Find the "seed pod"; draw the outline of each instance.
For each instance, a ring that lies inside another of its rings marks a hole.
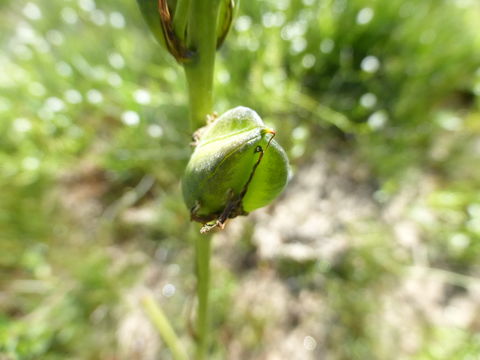
[[[206,232],[215,227],[223,228],[227,219],[246,214],[269,203],[280,194],[287,182],[289,175],[289,168],[287,154],[273,138],[275,132],[267,128],[256,112],[246,107],[237,107],[228,111],[206,127],[188,163],[182,183],[182,188],[185,202],[191,213],[192,220],[205,224],[201,231]]]

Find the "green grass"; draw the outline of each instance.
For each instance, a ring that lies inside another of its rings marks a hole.
[[[118,354],[116,332],[128,289],[143,279],[143,269],[161,258],[162,265],[176,263],[181,267],[178,293],[193,294],[192,242],[186,231],[189,221],[178,184],[189,155],[190,132],[184,75],[171,57],[154,42],[133,1],[1,1],[0,12],[0,200],[0,356],[15,359],[108,359]],[[419,226],[431,266],[473,277],[480,257],[480,173],[478,169],[480,124],[480,39],[477,29],[479,8],[475,1],[463,9],[458,2],[433,0],[417,1],[277,1],[243,2],[235,25],[219,55],[216,77],[216,108],[220,113],[239,104],[256,109],[278,132],[279,141],[287,150],[295,168],[310,161],[315,151],[325,146],[341,146],[356,154],[370,169],[379,206],[385,205],[401,191],[427,182],[430,187],[407,205],[403,216]],[[397,254],[390,229],[380,222],[372,224],[372,234],[360,234],[359,243],[334,267],[283,261],[266,264],[284,281],[294,277],[302,290],[327,291],[331,318],[325,320],[332,331],[325,344],[332,359],[385,359],[385,349],[372,322],[378,317],[378,300],[401,281],[404,267],[413,264],[412,254]],[[247,326],[228,310],[235,292],[248,271],[239,266],[229,270],[216,263],[219,288],[212,293],[215,331],[211,336],[221,342],[244,325],[245,346],[253,355],[261,346],[265,320],[252,318]],[[475,332],[422,323],[425,335],[414,359],[467,359],[478,354],[479,339]],[[176,329],[186,335],[184,298],[179,305],[166,304]],[[252,252],[248,228],[238,253]],[[147,218],[131,221],[134,210],[148,208]],[[225,350],[218,344],[215,357],[221,358]],[[317,285],[320,269],[323,281]]]

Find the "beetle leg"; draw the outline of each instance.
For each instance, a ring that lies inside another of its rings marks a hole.
[[[206,118],[207,116],[207,125],[209,125],[215,121],[218,117],[218,113],[214,111],[215,112],[211,112],[213,113],[207,115]]]
[[[199,128],[193,133],[192,138],[192,142],[189,144],[195,147],[199,144],[202,137],[208,126],[209,125],[215,121],[218,117],[218,113],[217,112],[213,112],[213,113],[207,115],[206,117],[206,121],[207,125],[204,126]]]
[[[202,228],[200,229],[200,233],[203,234],[207,233],[213,229],[218,226],[218,220],[214,222],[211,222],[204,224]]]
[[[228,195],[230,198],[228,201],[226,206],[222,212],[216,220],[207,223],[201,228],[200,233],[206,233],[217,227],[223,230],[227,221],[231,217],[235,217],[230,215],[234,214],[238,210],[241,203],[241,198],[234,199],[234,191],[230,189]]]
[[[192,134],[192,140],[191,145],[195,147],[199,145],[201,138],[204,133],[206,129],[206,126],[199,128]]]

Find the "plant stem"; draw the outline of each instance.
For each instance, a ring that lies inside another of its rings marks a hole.
[[[195,54],[192,59],[184,64],[185,71],[188,85],[190,112],[190,120],[192,129],[195,130],[205,125],[206,115],[213,113],[213,82],[217,36],[216,31],[219,5],[218,0],[192,0],[189,7],[189,17],[187,33],[187,47],[195,52]]]
[[[196,360],[203,360],[207,358],[208,347],[209,343],[209,297],[210,271],[211,237],[197,235],[195,240],[196,254],[197,293],[198,302],[197,315],[197,339]]]
[[[142,299],[142,304],[146,312],[160,334],[163,340],[171,352],[174,360],[189,360],[185,350],[164,313],[160,307],[151,296],[147,296]]]
[[[213,113],[213,89],[214,71],[217,36],[217,22],[219,6],[219,0],[190,0],[189,9],[189,16],[187,32],[187,47],[194,52],[193,58],[184,64],[185,71],[188,87],[191,127],[193,131],[205,125],[207,115]],[[208,304],[210,279],[210,248],[211,240],[209,236],[202,236],[197,234],[195,238],[196,260],[197,290],[198,303],[196,328],[197,340],[196,360],[203,360],[207,358],[209,342],[209,308]]]

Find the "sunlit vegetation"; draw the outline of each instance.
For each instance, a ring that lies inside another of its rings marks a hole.
[[[318,151],[328,151],[353,159],[367,174],[362,176],[373,191],[366,195],[381,215],[345,225],[354,240],[333,263],[321,257],[262,259],[252,238],[257,218],[233,220],[231,226],[238,242],[218,242],[213,261],[215,278],[212,291],[214,359],[228,359],[232,350],[242,359],[264,359],[272,323],[289,335],[302,326],[297,317],[275,312],[276,307],[256,309],[257,298],[246,290],[256,280],[264,293],[257,302],[269,306],[273,294],[286,309],[303,300],[324,337],[302,332],[303,348],[315,359],[472,359],[480,353],[479,319],[480,203],[480,4],[473,0],[286,0],[244,1],[225,46],[218,53],[215,108],[220,113],[239,104],[253,108],[274,128],[293,165],[295,176],[302,176],[302,168],[314,164]],[[141,312],[132,297],[146,287],[154,292],[180,334],[188,334],[188,320],[194,286],[189,212],[183,205],[179,182],[189,156],[190,133],[184,75],[173,59],[157,45],[148,31],[133,0],[75,0],[55,1],[1,0],[0,5],[0,315],[0,359],[134,359],[126,340],[139,326],[125,314]],[[168,350],[146,340],[137,358],[167,358]],[[424,278],[444,289],[441,296],[417,308],[411,305],[417,299],[430,299]],[[386,323],[385,313],[412,315]],[[414,327],[413,340],[401,334]],[[403,290],[413,297],[402,298]]]

